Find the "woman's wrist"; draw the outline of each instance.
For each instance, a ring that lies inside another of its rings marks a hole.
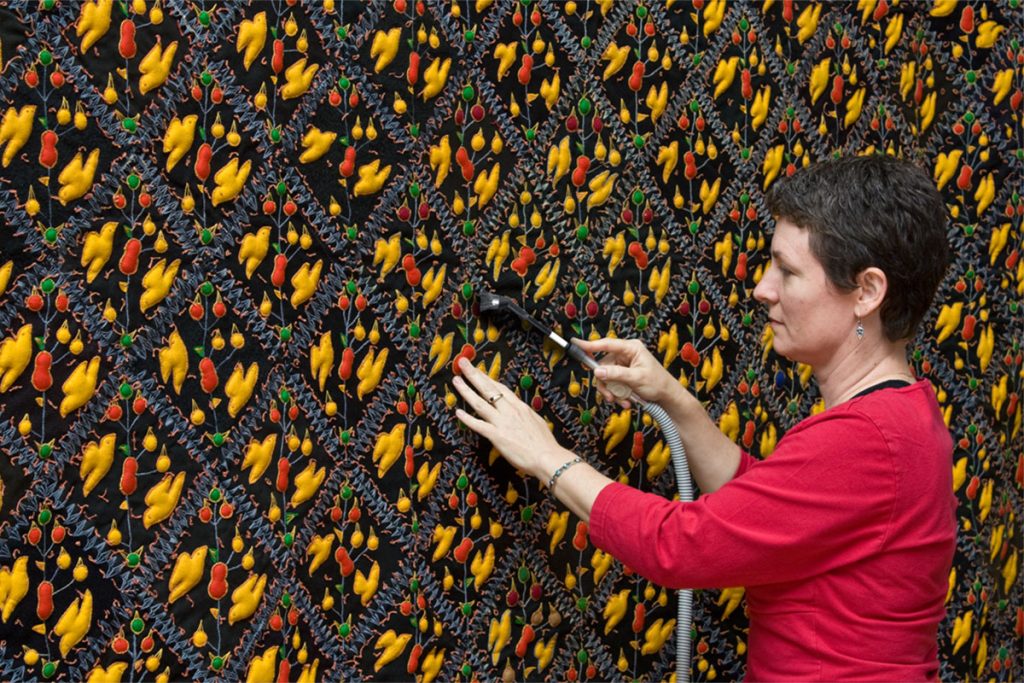
[[[576,454],[562,447],[555,447],[543,456],[535,473],[536,478],[546,487],[559,470],[578,457]],[[562,473],[558,473],[560,477],[564,472],[564,468]]]

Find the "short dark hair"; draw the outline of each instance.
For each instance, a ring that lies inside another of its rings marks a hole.
[[[775,183],[767,194],[768,208],[775,219],[785,219],[809,231],[810,249],[822,264],[829,281],[841,291],[850,291],[856,287],[856,276],[868,267],[878,267],[888,278],[888,290],[881,306],[880,315],[885,335],[891,341],[911,338],[930,304],[950,262],[950,250],[946,235],[947,209],[944,201],[928,174],[914,164],[885,155],[868,155],[831,159],[814,163]]]

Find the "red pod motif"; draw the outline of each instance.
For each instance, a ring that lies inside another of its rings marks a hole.
[[[279,492],[283,492],[287,490],[290,467],[290,463],[286,457],[281,457],[278,462],[278,473],[276,481],[276,488]]]
[[[53,585],[50,581],[44,580],[38,585],[37,592],[37,615],[40,620],[45,622],[53,612],[53,594],[54,590]]]
[[[346,382],[351,376],[354,363],[354,352],[351,347],[346,347],[342,353],[341,363],[339,367],[339,378]]]
[[[211,577],[208,586],[208,595],[215,600],[219,600],[226,596],[228,587],[226,580],[228,569],[227,563],[222,562],[217,562],[211,568]]]
[[[407,72],[407,80],[410,86],[415,86],[418,81],[420,62],[420,57],[417,52],[413,51],[409,57],[409,64]]]
[[[133,21],[129,19],[126,19],[121,22],[120,29],[120,37],[118,45],[119,54],[125,59],[130,59],[136,56],[137,50],[135,39],[136,27]]]
[[[47,169],[51,169],[55,167],[58,159],[58,155],[56,147],[58,140],[58,136],[56,132],[52,130],[45,130],[41,135],[41,149],[39,155],[39,163]]]
[[[533,59],[532,55],[527,54],[522,57],[521,65],[517,72],[517,80],[522,85],[528,85],[530,81],[533,65]]]
[[[271,278],[271,282],[274,287],[280,287],[284,284],[286,267],[287,263],[287,258],[285,254],[276,254],[274,262],[274,266]]]
[[[52,361],[52,354],[47,351],[40,351],[37,355],[35,361],[34,370],[32,374],[32,384],[35,389],[40,392],[44,392],[52,386],[53,382],[51,371]]]
[[[120,483],[120,491],[126,496],[133,494],[137,488],[137,477],[138,463],[135,457],[129,456],[125,458],[122,468],[122,473]]]
[[[126,242],[123,254],[119,262],[119,269],[122,274],[128,275],[132,275],[137,272],[142,245],[141,241],[137,238],[131,238]]]
[[[200,180],[205,182],[209,176],[211,171],[212,149],[211,145],[207,143],[203,143],[197,152],[194,170],[196,177]]]
[[[217,374],[215,365],[212,359],[208,357],[203,357],[199,363],[201,389],[210,395],[217,387],[219,383],[219,379]]]
[[[276,39],[273,43],[272,70],[276,73],[280,73],[284,67],[284,40]]]

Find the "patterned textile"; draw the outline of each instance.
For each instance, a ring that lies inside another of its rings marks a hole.
[[[10,0],[0,7],[0,585],[0,679],[662,680],[673,671],[675,598],[593,547],[583,525],[456,423],[451,385],[454,359],[466,355],[511,385],[550,421],[560,440],[622,481],[671,496],[674,484],[665,446],[649,418],[600,404],[585,372],[514,321],[477,315],[478,291],[506,293],[563,334],[639,336],[707,406],[726,434],[764,458],[787,428],[822,406],[807,369],[774,355],[764,312],[750,297],[769,257],[764,190],[782,175],[826,155],[883,152],[915,159],[930,170],[949,204],[956,259],[912,347],[915,370],[932,381],[957,444],[953,464],[962,531],[940,641],[942,678],[1022,679],[1024,602],[1018,576],[1024,456],[1021,433],[1024,174],[1024,17],[1019,0],[806,2],[471,0],[374,1]],[[743,588],[698,592],[692,634],[694,679],[736,679],[744,674]]]

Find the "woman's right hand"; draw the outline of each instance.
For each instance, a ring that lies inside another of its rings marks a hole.
[[[640,340],[633,339],[629,340],[606,338],[590,341],[575,338],[571,341],[592,356],[599,353],[605,354],[601,361],[601,367],[595,369],[596,386],[606,401],[615,402],[624,407],[629,407],[630,401],[617,398],[609,389],[606,383],[615,382],[626,385],[640,398],[666,406],[673,401],[678,401],[683,389]]]

